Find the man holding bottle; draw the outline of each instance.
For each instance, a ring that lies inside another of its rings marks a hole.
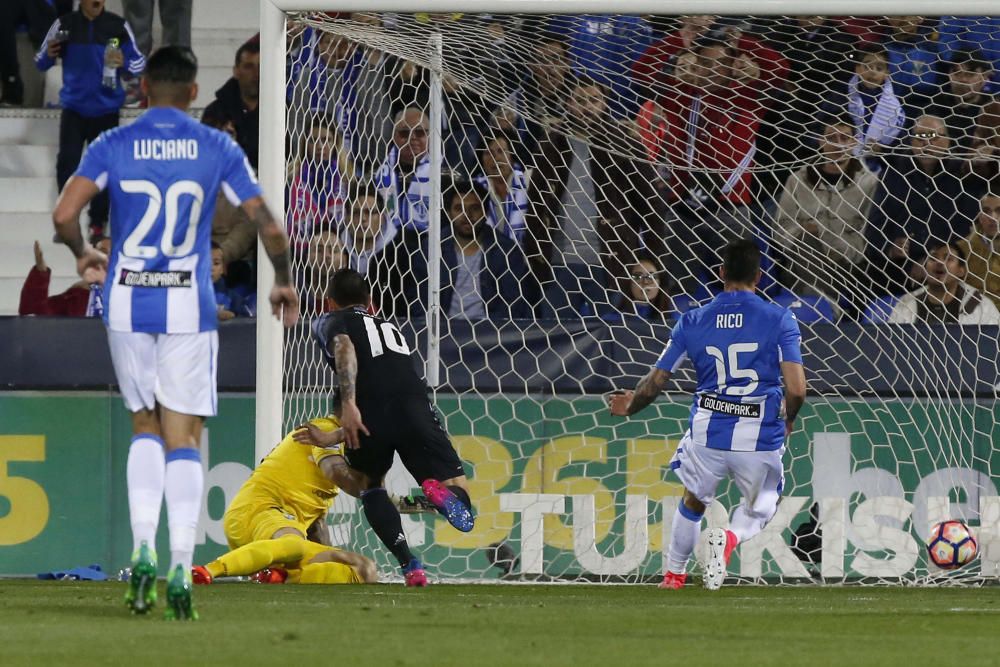
[[[81,0],[78,10],[60,17],[51,26],[35,59],[38,69],[45,72],[61,58],[63,67],[63,85],[60,91],[60,104],[62,108],[56,175],[60,192],[79,164],[85,145],[92,141],[102,132],[119,124],[119,113],[126,96],[119,77],[123,67],[132,75],[140,75],[145,68],[145,58],[137,49],[131,28],[123,18],[105,10],[105,0]],[[91,236],[103,233],[108,217],[108,198],[106,192],[94,198],[89,208]]]

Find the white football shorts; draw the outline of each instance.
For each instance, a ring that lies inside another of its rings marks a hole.
[[[117,380],[126,406],[131,413],[144,409],[151,410],[158,404],[179,413],[206,417],[217,415],[217,376],[218,332],[214,331],[182,334],[127,332],[108,330],[108,340]]]
[[[719,482],[728,477],[733,479],[743,497],[743,504],[751,514],[771,517],[774,512],[781,494],[784,481],[784,472],[782,458],[784,447],[771,451],[733,451],[714,449],[695,443],[687,432],[681,441],[670,465],[686,489],[696,496],[699,501],[707,506],[714,500]]]

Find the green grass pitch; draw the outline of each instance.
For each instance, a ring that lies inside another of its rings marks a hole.
[[[320,664],[343,666],[532,665],[668,665],[850,665],[962,665],[1000,665],[1000,588],[977,589],[728,587],[713,594],[692,585],[682,591],[659,591],[655,586],[537,585],[436,585],[420,590],[405,589],[401,584],[348,587],[228,584],[196,588],[196,605],[203,619],[194,623],[164,622],[161,608],[148,617],[131,617],[123,606],[124,584],[0,580],[0,665],[265,665],[274,666]]]

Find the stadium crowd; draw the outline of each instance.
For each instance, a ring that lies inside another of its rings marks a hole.
[[[367,33],[442,32],[448,47],[442,97],[442,309],[448,317],[500,319],[598,316],[614,322],[628,316],[663,322],[711,297],[718,284],[716,249],[732,237],[752,236],[767,256],[761,294],[794,309],[801,320],[1000,324],[1000,179],[1000,100],[1000,19],[987,17],[787,18],[604,16],[354,15],[330,15],[329,20],[348,19]],[[422,66],[339,35],[292,22],[288,23],[286,221],[297,257],[305,315],[322,312],[325,278],[344,265],[366,273],[378,287],[377,306],[391,316],[421,316],[426,302],[428,226],[433,181],[430,158],[430,77]],[[256,167],[260,47],[254,37],[236,52],[232,78],[203,113],[203,121],[231,133]],[[220,200],[213,235],[219,256],[220,313],[253,314],[254,243],[249,221]]]

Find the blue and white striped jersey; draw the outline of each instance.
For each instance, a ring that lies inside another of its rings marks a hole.
[[[722,292],[708,305],[686,312],[674,327],[670,340],[655,367],[672,373],[689,357],[695,366],[697,385],[689,425],[691,438],[697,443],[716,449],[739,451],[766,451],[780,449],[784,440],[784,421],[780,414],[783,395],[780,366],[781,361],[801,363],[801,336],[795,316],[787,309],[766,302],[749,291]]]
[[[110,235],[112,244],[104,293],[104,319],[110,330],[155,333],[195,333],[217,329],[215,296],[211,278],[211,227],[219,188],[235,206],[262,193],[244,152],[228,135],[200,123],[178,109],[158,107],[146,112],[131,125],[106,131],[89,146],[75,174],[92,180],[100,188],[109,190],[111,205]]]

